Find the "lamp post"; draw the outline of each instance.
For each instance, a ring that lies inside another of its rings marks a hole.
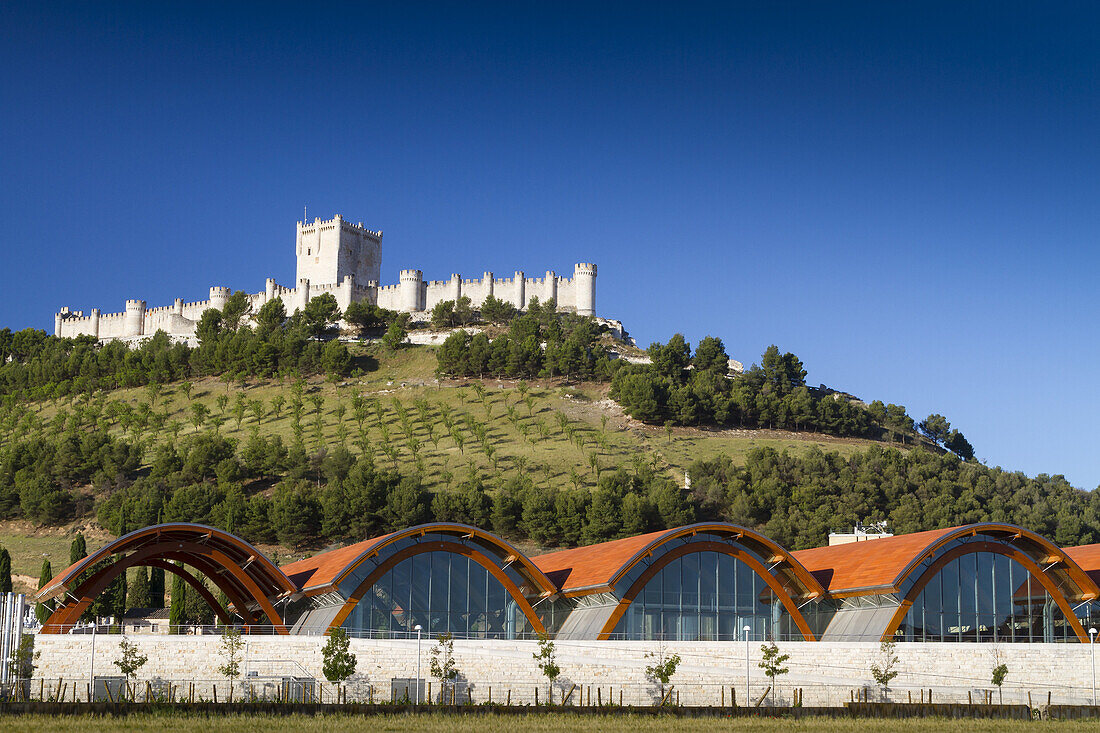
[[[743,628],[745,634],[746,672],[746,690],[745,707],[751,707],[750,688],[750,658],[749,635],[751,630],[750,626],[746,624]]]
[[[1094,627],[1090,627],[1089,632],[1092,663],[1092,705],[1096,706],[1096,667],[1095,644],[1095,638],[1098,630]]]
[[[421,658],[421,640],[422,626],[418,624],[413,628],[417,633],[417,654],[416,677],[416,704],[420,705],[421,668],[420,669]]]

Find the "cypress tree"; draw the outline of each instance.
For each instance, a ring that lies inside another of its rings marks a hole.
[[[228,609],[229,605],[229,600],[227,596],[223,591],[219,591],[217,598],[219,603],[223,609]],[[220,626],[223,622],[220,618],[216,618],[215,622]]]
[[[186,585],[181,576],[174,574],[173,575],[170,597],[170,604],[169,623],[173,633],[178,633],[179,627],[184,621],[184,607],[186,600]]]
[[[165,608],[165,571],[161,568],[150,568],[149,587],[149,608]]]
[[[49,560],[45,559],[42,566],[38,586],[39,591],[52,579],[52,567]],[[36,617],[41,624],[45,624],[50,614],[49,610],[44,604],[38,603],[35,607],[35,613]]]
[[[114,616],[119,624],[121,623],[127,606],[126,605],[128,585],[126,572],[122,572],[112,581],[110,586],[111,596],[109,610],[110,615]],[[116,556],[115,561],[122,560],[121,556]]]
[[[152,608],[151,595],[151,587],[148,575],[148,570],[144,567],[138,567],[133,584],[129,587],[127,595],[127,609],[136,608],[145,609]]]
[[[82,533],[78,533],[71,545],[70,552],[70,564],[74,564],[80,560],[87,556],[86,543],[85,539]]]
[[[188,586],[185,594],[185,598],[183,615],[187,623],[199,625],[209,625],[213,624],[214,617],[212,609],[202,597],[195,591]]]
[[[13,587],[11,573],[11,559],[8,550],[4,548],[0,548],[0,593],[9,593],[13,591]]]

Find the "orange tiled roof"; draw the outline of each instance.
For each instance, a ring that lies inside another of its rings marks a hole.
[[[555,586],[565,592],[596,586],[606,585],[615,573],[625,565],[636,554],[661,536],[668,534],[669,530],[660,531],[608,542],[550,553],[530,558],[532,563],[548,576]]]
[[[795,551],[790,553],[809,570],[828,592],[834,594],[863,589],[895,586],[901,580],[899,576],[908,564],[920,555],[924,549],[959,528],[953,527],[831,546]]]
[[[362,554],[391,535],[387,534],[320,554],[282,566],[282,570],[299,589],[315,588],[329,584],[351,563]]]
[[[1085,571],[1094,582],[1100,583],[1100,544],[1091,544],[1082,546],[1063,548],[1064,552]]]

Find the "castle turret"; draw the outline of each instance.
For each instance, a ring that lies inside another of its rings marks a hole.
[[[460,275],[456,273],[452,273],[449,285],[449,297],[446,299],[454,300],[457,304],[457,300],[462,296],[462,280]]]
[[[131,299],[126,301],[126,305],[123,328],[123,336],[138,336],[143,335],[144,319],[147,303],[142,300]]]
[[[551,300],[557,301],[558,295],[557,289],[558,283],[557,276],[554,271],[546,271],[545,278],[545,287],[543,299],[544,301]]]
[[[574,269],[574,286],[576,314],[581,315],[595,315],[595,280],[597,273],[596,265],[591,263],[577,263]]]
[[[184,302],[182,298],[176,298],[174,301],[173,310],[174,314],[178,316],[182,317],[183,315]]]
[[[341,311],[345,311],[351,303],[353,298],[355,286],[355,276],[352,274],[346,274],[337,289],[336,297],[338,305]]]
[[[482,302],[489,297],[494,295],[494,277],[492,272],[484,272],[482,280],[482,292],[483,298]],[[475,306],[481,304],[474,304]]]
[[[274,299],[275,296],[276,282],[274,278],[267,278],[265,284],[265,303],[270,302]]]
[[[90,332],[97,340],[99,337],[100,315],[100,309],[92,309],[90,315]]]
[[[210,288],[210,308],[221,310],[225,308],[228,299],[230,294],[230,288],[226,287],[215,286]]]
[[[423,274],[421,270],[402,270],[399,275],[400,289],[400,303],[402,311],[411,312],[422,310],[420,306],[420,297],[423,280]]]
[[[521,309],[526,306],[525,297],[525,274],[521,271],[516,271],[514,275],[512,299],[512,303],[517,309]]]
[[[61,308],[60,311],[55,314],[55,331],[54,335],[57,337],[61,336],[62,323],[64,319],[69,314],[70,309],[66,306]]]
[[[307,305],[310,299],[310,280],[307,278],[299,278],[296,293],[294,308],[304,312]]]

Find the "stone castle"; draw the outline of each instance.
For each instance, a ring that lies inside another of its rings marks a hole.
[[[466,296],[478,307],[490,294],[523,310],[531,298],[555,299],[560,309],[595,316],[595,263],[576,263],[572,280],[548,270],[542,278],[529,278],[517,270],[511,278],[498,278],[486,271],[480,279],[464,279],[455,273],[447,280],[424,281],[422,270],[401,270],[398,284],[380,286],[382,232],[365,228],[362,223],[352,224],[337,214],[331,220],[297,221],[296,244],[296,288],[283,287],[268,277],[264,291],[248,295],[253,314],[272,299],[281,299],[288,313],[304,308],[310,298],[331,292],[342,311],[352,302],[366,302],[391,310],[416,314],[430,311],[437,303]],[[127,300],[123,312],[103,313],[93,308],[89,315],[64,307],[55,316],[55,335],[61,337],[92,336],[101,341],[145,338],[161,330],[178,339],[194,340],[196,327],[203,312],[210,308],[222,309],[232,291],[228,286],[211,286],[208,300],[187,302],[178,297],[172,305],[148,308],[145,300]]]

